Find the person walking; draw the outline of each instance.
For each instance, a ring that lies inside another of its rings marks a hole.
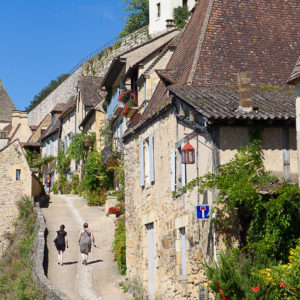
[[[51,179],[49,175],[47,175],[46,181],[46,185],[48,189],[48,193],[50,194],[51,184]]]
[[[95,240],[94,236],[93,231],[88,228],[88,224],[86,223],[83,224],[83,229],[81,230],[80,231],[78,239],[78,245],[80,246],[80,250],[82,257],[82,263],[83,265],[87,265],[88,257],[88,253],[91,252],[91,243],[93,242],[94,247],[96,247]]]
[[[54,240],[55,245],[58,252],[58,264],[62,266],[63,266],[63,251],[64,253],[66,246],[68,249],[68,245],[67,232],[63,229],[65,229],[65,226],[64,225],[60,225],[60,231],[59,229],[56,233],[56,236]]]

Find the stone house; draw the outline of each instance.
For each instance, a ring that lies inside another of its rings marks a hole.
[[[37,177],[34,176],[27,162],[24,151],[18,139],[16,139],[0,150],[0,193],[1,197],[0,204],[0,249],[4,249],[8,246],[8,242],[5,239],[5,232],[13,232],[14,228],[13,224],[18,214],[18,211],[16,203],[21,200],[22,196],[33,197],[38,196],[40,193],[42,188]]]
[[[125,163],[126,243],[127,275],[130,282],[137,282],[150,299],[199,299],[199,289],[203,297],[208,297],[204,285],[206,280],[202,263],[210,259],[217,259],[219,250],[223,248],[223,234],[217,233],[210,220],[198,220],[195,215],[196,205],[214,205],[217,193],[207,192],[200,196],[196,191],[183,192],[179,189],[194,178],[216,170],[220,164],[228,162],[240,147],[249,142],[249,129],[257,125],[263,126],[261,138],[266,168],[285,181],[297,182],[297,164],[295,118],[295,98],[292,90],[285,83],[299,54],[300,46],[298,35],[300,28],[297,20],[300,10],[297,1],[290,1],[288,6],[278,0],[271,3],[267,1],[241,1],[237,2],[204,0],[199,2],[189,22],[181,35],[174,52],[165,69],[157,72],[161,79],[149,103],[137,122],[131,124],[123,136]],[[195,150],[195,164],[182,164],[182,148],[188,141]]]
[[[103,100],[97,104],[94,105],[88,112],[82,121],[79,125],[79,129],[84,133],[93,132],[96,134],[96,146],[98,151],[102,150],[104,146],[104,142],[103,139],[100,134],[100,130],[105,122],[105,111],[103,107]]]
[[[61,121],[59,118],[65,108],[65,103],[58,103],[53,109],[50,114],[51,118],[51,124],[46,130],[40,138],[39,141],[41,144],[41,156],[43,157],[52,156],[57,157],[62,145],[61,144],[60,134],[61,132]],[[45,183],[48,174],[50,176],[52,185],[55,180],[57,180],[57,176],[55,172],[55,163],[52,163],[42,169],[42,177]]]
[[[297,149],[297,158],[298,166],[297,164],[298,176],[298,184],[300,187],[300,177],[299,179],[300,173],[300,128],[299,130],[300,122],[300,56],[294,68],[290,77],[289,78],[287,83],[295,86],[296,106],[296,129]]]
[[[127,128],[127,124],[136,120],[145,108],[159,80],[158,76],[154,70],[154,66],[165,67],[170,57],[169,51],[171,48],[170,44],[180,31],[177,29],[171,29],[142,44],[131,49],[114,59],[110,67],[103,80],[102,85],[111,97],[108,101],[106,115],[106,119],[111,129],[111,142],[106,145],[102,152],[102,160],[105,167],[109,169],[118,165],[118,161],[121,157],[122,150],[122,138],[123,134]],[[128,105],[119,100],[125,90],[130,95],[127,101],[135,102],[127,110],[126,106]],[[114,187],[119,188],[119,184],[116,179]]]
[[[24,144],[24,148],[30,151],[35,151],[39,153],[40,153],[41,149],[41,145],[40,141],[39,141],[41,137],[45,132],[47,129],[51,124],[51,115],[49,114],[48,113],[40,123],[39,125],[35,126],[30,126],[31,130],[32,130],[32,134],[25,145]]]

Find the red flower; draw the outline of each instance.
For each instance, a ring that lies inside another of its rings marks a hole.
[[[284,282],[280,282],[280,287],[282,287],[286,285],[288,283]]]
[[[258,292],[259,288],[260,289],[257,285],[256,287],[252,287],[252,289],[254,292]]]

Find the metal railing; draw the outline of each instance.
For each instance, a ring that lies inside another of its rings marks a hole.
[[[120,93],[120,89],[118,88],[112,97],[112,98],[109,105],[108,104],[107,113],[107,120],[109,119],[114,112],[116,108],[120,105],[121,105],[121,102],[118,101],[119,93]]]

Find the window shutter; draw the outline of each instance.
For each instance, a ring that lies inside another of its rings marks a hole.
[[[175,149],[172,149],[171,156],[171,192],[174,192],[176,187],[175,185],[176,173],[176,154]]]
[[[144,142],[142,139],[140,142],[140,186],[143,187],[144,185]]]
[[[120,123],[120,136],[122,139],[123,135],[123,118],[121,118]]]
[[[46,143],[46,156],[50,155],[49,154],[49,140],[47,140]]]
[[[185,164],[181,164],[181,179],[182,187],[184,187],[186,183],[186,177],[185,168]],[[184,143],[181,144],[181,149],[184,147]]]
[[[149,136],[149,157],[150,173],[150,181],[151,183],[154,182],[154,154],[153,141],[153,137],[151,133]]]
[[[50,155],[53,155],[54,153],[54,140],[52,137],[50,140]]]
[[[67,153],[67,137],[65,134],[64,148],[65,153]]]

